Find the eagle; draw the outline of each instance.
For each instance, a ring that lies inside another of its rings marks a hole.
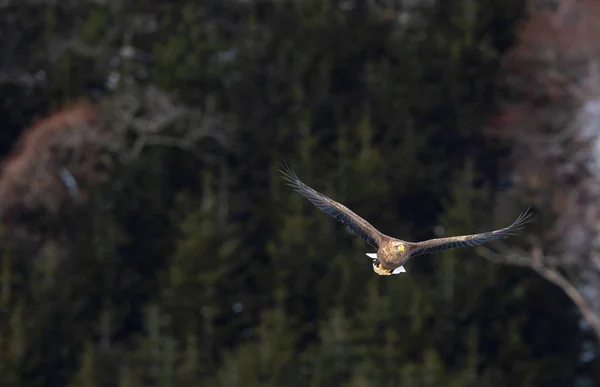
[[[406,272],[404,266],[409,259],[416,256],[437,252],[453,248],[478,246],[493,240],[501,239],[512,235],[530,220],[531,214],[528,209],[522,213],[518,217],[510,226],[497,230],[475,234],[433,239],[417,242],[411,242],[391,237],[382,233],[368,222],[342,204],[320,193],[302,182],[292,168],[285,163],[281,163],[280,173],[287,184],[295,191],[299,193],[322,211],[336,219],[374,248],[378,249],[376,253],[365,253],[368,257],[373,259],[373,270],[380,275],[392,275]]]

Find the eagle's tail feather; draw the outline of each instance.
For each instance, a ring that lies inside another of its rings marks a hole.
[[[404,267],[402,266],[401,266],[397,268],[392,272],[392,274],[396,274],[405,273],[406,271]]]

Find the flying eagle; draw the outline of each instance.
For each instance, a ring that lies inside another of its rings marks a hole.
[[[373,270],[380,275],[390,275],[406,272],[403,265],[412,257],[458,247],[471,247],[484,244],[489,241],[504,238],[513,234],[524,224],[529,221],[530,216],[529,209],[522,213],[510,226],[497,230],[477,234],[433,239],[420,242],[411,242],[398,239],[383,234],[365,220],[343,205],[333,200],[308,186],[301,181],[291,167],[283,163],[281,172],[288,185],[311,202],[318,208],[339,221],[377,250],[377,253],[366,253],[368,257],[373,258]]]

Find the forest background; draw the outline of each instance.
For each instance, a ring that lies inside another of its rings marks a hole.
[[[0,3],[0,152],[3,157],[0,179],[0,386],[246,386],[591,386],[600,385],[600,140],[600,2],[589,0],[532,1],[434,0],[159,1],[5,0]],[[386,234],[410,240],[479,232],[507,225],[530,205],[536,215],[523,231],[511,239],[477,248],[449,250],[409,261],[406,274],[388,277],[376,276],[366,255],[372,249],[287,187],[277,172],[282,160],[289,162],[305,182],[350,207]]]

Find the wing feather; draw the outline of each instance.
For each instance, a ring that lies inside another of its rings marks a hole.
[[[524,224],[530,221],[531,214],[528,209],[521,214],[510,226],[489,232],[481,233],[477,234],[433,239],[413,244],[412,250],[410,254],[411,257],[440,251],[453,248],[478,246],[493,240],[501,239],[513,235],[517,231],[521,229]]]
[[[308,186],[302,182],[292,168],[283,162],[280,171],[287,184],[307,199],[318,208],[322,211],[336,219],[343,224],[350,230],[375,248],[378,248],[383,235],[378,230],[365,220],[343,205],[333,200]]]

